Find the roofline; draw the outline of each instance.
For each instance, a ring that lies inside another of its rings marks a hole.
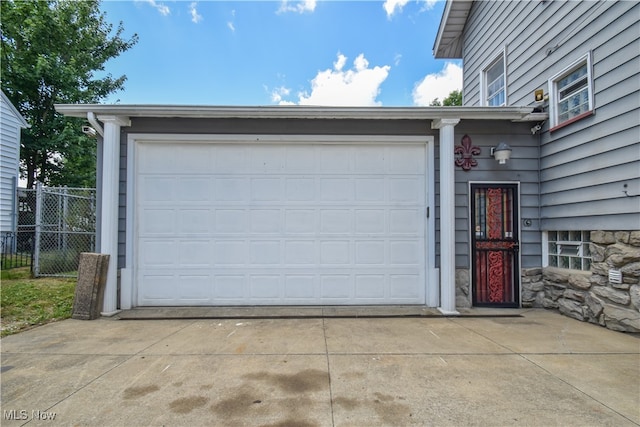
[[[462,43],[461,39],[464,27],[474,0],[446,0],[445,6],[436,36],[432,50],[433,56],[437,59],[462,59]],[[449,44],[442,45],[445,33],[449,33],[444,42]],[[460,27],[460,20],[464,20],[464,24]]]
[[[29,128],[30,126],[26,120],[20,113],[12,103],[3,91],[0,91],[2,98],[8,106],[8,107],[14,114],[18,119],[22,128]]]
[[[446,26],[446,21],[448,20],[451,8],[451,1],[447,0],[445,4],[445,9],[444,7],[443,13],[432,49],[434,57],[438,58],[436,55],[440,44],[442,40],[442,36],[444,31],[444,27]]]
[[[118,116],[130,118],[141,117],[170,118],[234,118],[257,119],[359,119],[410,120],[459,119],[535,121],[540,119],[527,119],[533,114],[533,107],[519,106],[497,107],[327,107],[305,106],[219,106],[189,105],[158,105],[56,104],[55,109],[65,116],[86,118],[89,113],[94,113],[100,120],[100,116]]]

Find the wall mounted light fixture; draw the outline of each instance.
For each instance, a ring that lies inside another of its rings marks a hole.
[[[496,147],[491,147],[491,154],[499,164],[505,164],[507,160],[509,160],[511,156],[512,149],[508,144],[504,142],[500,142]]]

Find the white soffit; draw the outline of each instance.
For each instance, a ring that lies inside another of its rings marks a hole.
[[[433,53],[436,58],[448,58],[457,59],[462,58],[462,50],[463,44],[462,35],[473,1],[465,0],[449,0],[446,4],[433,48]]]

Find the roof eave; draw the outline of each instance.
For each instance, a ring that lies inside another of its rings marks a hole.
[[[435,58],[442,59],[448,58],[451,59],[462,59],[462,36],[467,17],[472,6],[473,0],[447,0],[433,47],[433,54]]]
[[[447,118],[489,120],[510,120],[517,121],[522,120],[533,112],[533,107],[371,107],[322,107],[300,106],[267,106],[251,107],[229,106],[167,105],[117,105],[95,104],[56,104],[55,109],[65,116],[86,118],[89,111],[97,116],[119,116],[131,118],[140,117],[171,118],[235,118],[258,119],[335,119],[430,120]]]

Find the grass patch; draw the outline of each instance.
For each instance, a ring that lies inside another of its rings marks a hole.
[[[29,267],[2,271],[0,289],[1,323],[1,336],[10,335],[31,327],[71,317],[75,292],[76,278],[31,278]]]

